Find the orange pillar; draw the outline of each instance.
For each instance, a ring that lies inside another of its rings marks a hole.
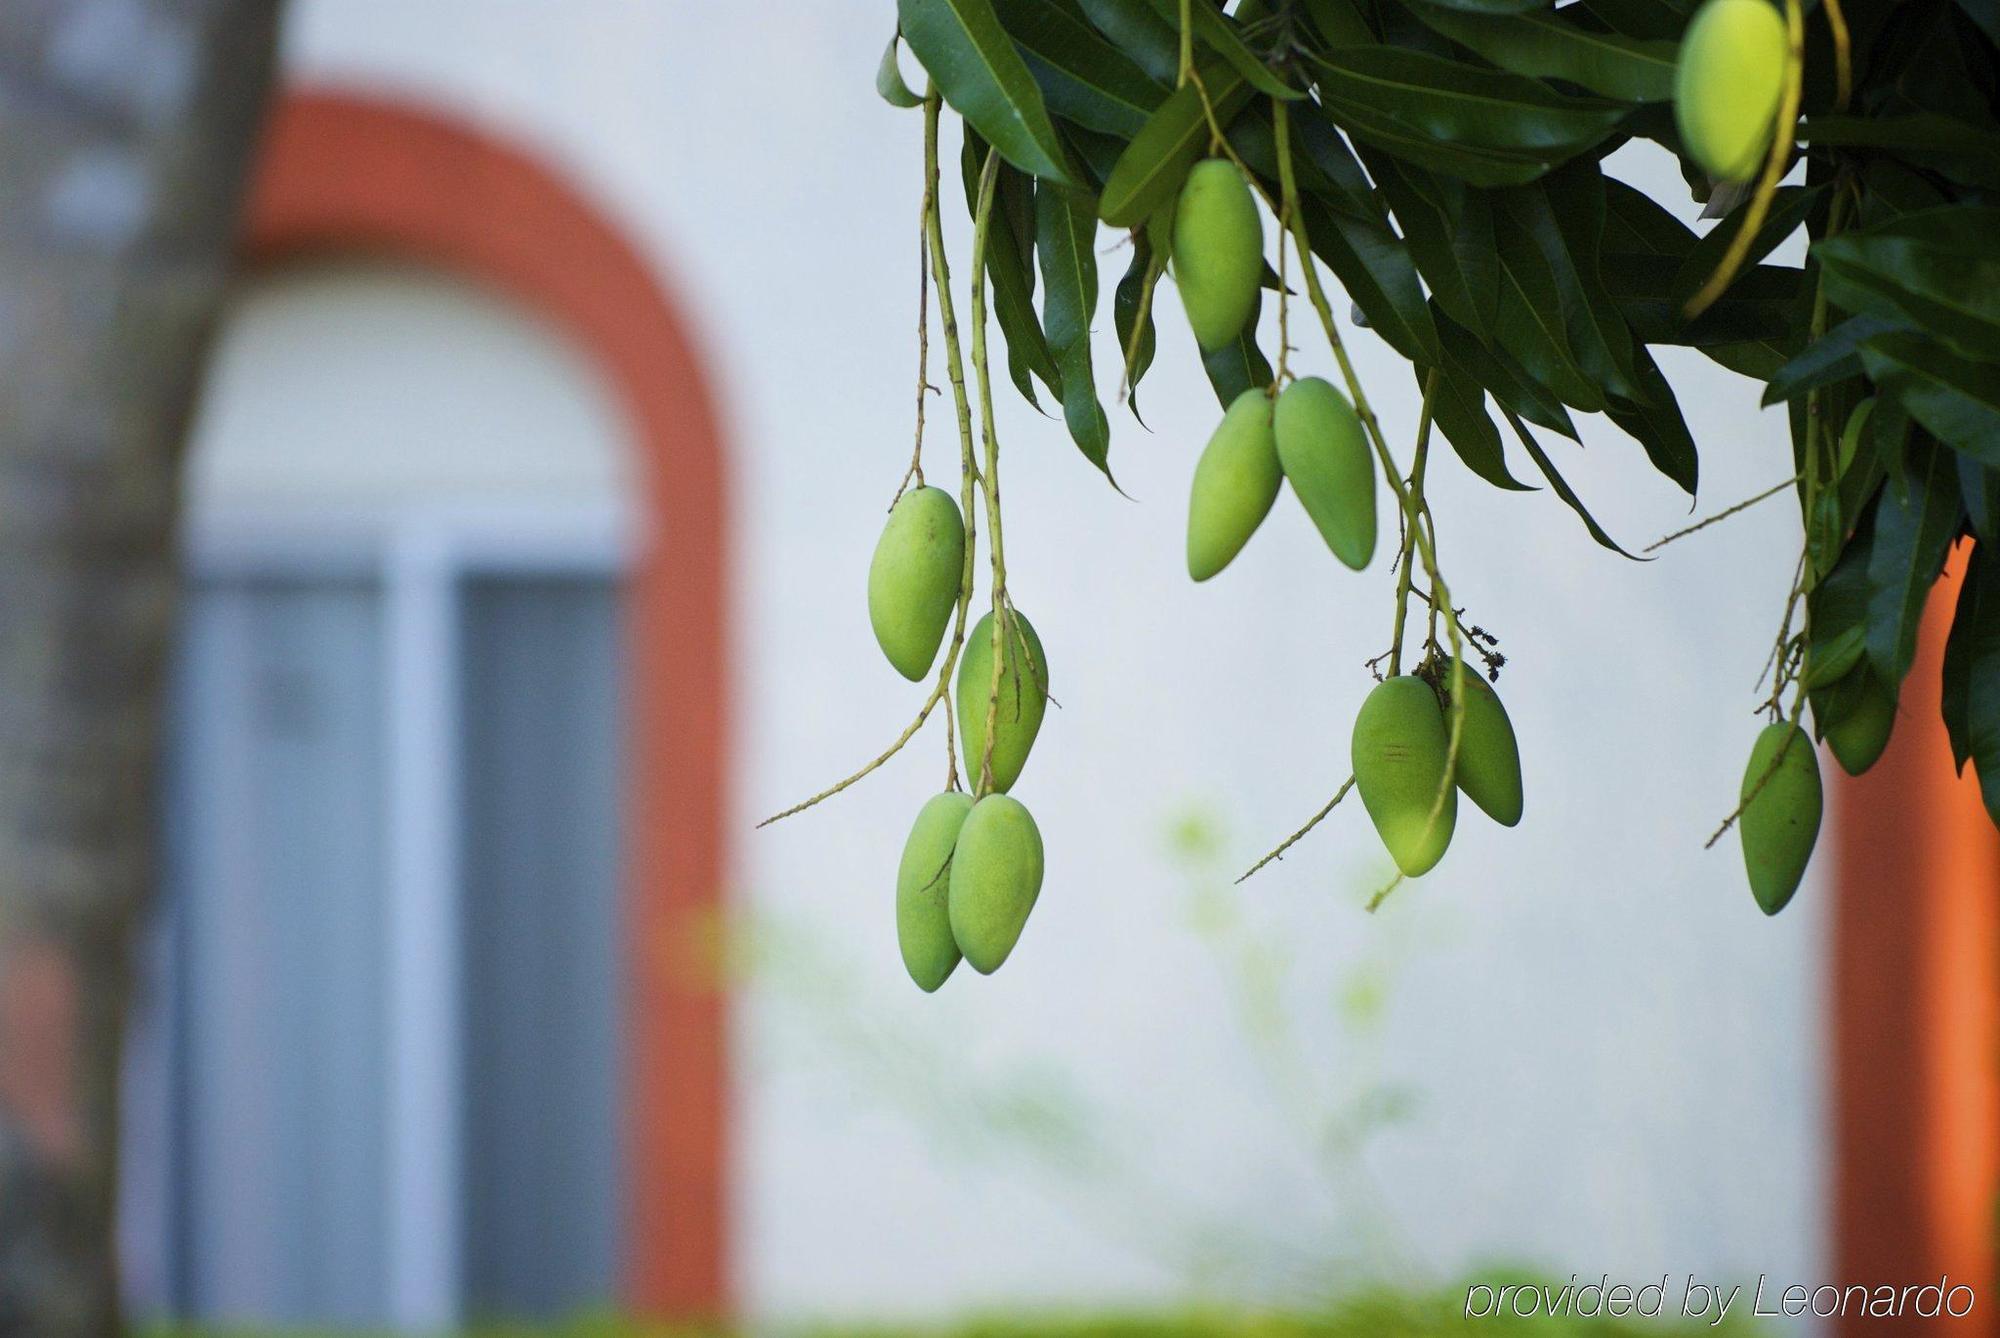
[[[1975,1290],[1974,1309],[1952,1329],[1966,1335],[2000,1335],[2000,1294],[1995,1291],[2000,1225],[2000,843],[1971,770],[1956,776],[1939,709],[1940,661],[1967,555],[1961,547],[1931,596],[1916,664],[1904,686],[1893,741],[1880,762],[1863,778],[1840,778],[1834,788],[1836,873],[1833,967],[1834,1282],[1903,1287],[1948,1278]],[[1924,1331],[1938,1321],[1849,1318],[1839,1332],[1876,1335]]]

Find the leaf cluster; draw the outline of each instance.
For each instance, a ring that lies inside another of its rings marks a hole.
[[[1801,575],[1808,630],[1780,647],[1827,729],[1872,682],[1895,695],[1915,656],[1917,621],[1955,541],[1974,542],[1944,665],[1945,717],[1959,764],[1972,760],[2000,808],[2000,55],[1997,0],[1820,0],[1805,7],[1802,121],[1777,129],[1797,155],[1734,278],[1710,306],[1687,315],[1753,206],[1748,192],[1712,186],[1679,145],[1671,102],[1677,42],[1696,0],[1129,0],[898,0],[898,33],[964,123],[968,188],[989,144],[1003,161],[988,272],[1012,381],[1025,397],[1055,399],[1082,454],[1109,474],[1109,430],[1087,336],[1098,294],[1096,223],[1130,232],[1129,266],[1115,287],[1114,320],[1134,387],[1152,364],[1154,287],[1166,267],[1173,201],[1188,167],[1213,149],[1212,124],[1271,199],[1279,198],[1272,102],[1288,102],[1304,233],[1365,324],[1430,380],[1435,425],[1467,468],[1500,488],[1521,488],[1508,438],[1605,546],[1616,548],[1560,476],[1538,433],[1578,438],[1577,415],[1604,414],[1677,487],[1695,492],[1701,455],[1654,351],[1680,345],[1766,385],[1764,402],[1788,406],[1807,547]],[[1720,221],[1703,233],[1605,169],[1607,155],[1638,138],[1678,156],[1690,190]],[[1252,322],[1235,345],[1203,357],[1220,402],[1273,377]],[[908,102],[891,42],[878,85],[892,102]],[[1803,230],[1804,262],[1774,263],[1777,247]],[[1187,14],[1191,69],[1183,71],[1181,15]]]

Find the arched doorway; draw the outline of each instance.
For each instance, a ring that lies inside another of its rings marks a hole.
[[[253,272],[344,258],[420,267],[479,287],[554,325],[597,366],[623,408],[639,457],[638,503],[644,537],[625,580],[624,850],[619,934],[626,990],[622,1011],[624,1224],[621,1245],[624,1301],[638,1314],[683,1317],[723,1313],[730,1303],[726,1250],[727,1071],[724,1003],[712,951],[726,867],[723,825],[728,783],[727,494],[720,427],[692,339],[655,274],[609,220],[551,171],[523,153],[430,110],[333,91],[291,93],[274,111],[243,242]],[[391,1255],[389,1319],[420,1326],[451,1322],[455,1279],[435,1276],[456,1266],[452,1169],[417,1155],[398,1163],[392,1148],[384,1172],[397,1186],[384,1249],[416,1245],[413,1255]],[[391,1061],[391,1103],[450,1108],[438,1085],[460,1081],[447,1036],[431,1035]],[[388,1007],[407,1002],[390,988]]]

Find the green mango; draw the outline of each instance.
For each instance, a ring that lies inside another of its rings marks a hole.
[[[965,542],[964,523],[957,503],[946,490],[925,486],[907,491],[893,506],[873,554],[868,577],[868,609],[875,638],[892,665],[909,680],[918,681],[927,675],[952,617],[961,587]]]
[[[899,865],[896,890],[896,922],[899,947],[905,967],[915,983],[926,992],[935,992],[950,975],[962,957],[951,930],[947,896],[954,846],[974,801],[965,792],[949,791],[934,796],[921,809],[907,839]]]
[[[1523,785],[1517,741],[1509,716],[1493,687],[1470,665],[1463,666],[1465,713],[1455,777],[1458,788],[1493,820],[1508,828],[1517,825],[1523,814]],[[1451,677],[1444,681],[1449,691]]]
[[[1376,504],[1375,463],[1361,422],[1346,398],[1326,380],[1311,376],[1294,382],[1277,397],[1273,418],[1275,444],[1282,471],[1331,551],[1349,568],[1360,571],[1369,564],[1376,542]]]
[[[1227,159],[1215,158],[1199,162],[1189,171],[1175,207],[1172,241],[1173,274],[1192,333],[1203,350],[1225,347],[1240,334],[1256,306],[1263,265],[1261,220],[1250,188],[1239,169]]]
[[[1186,547],[1188,570],[1194,581],[1205,581],[1220,572],[1238,554],[1273,506],[1283,478],[1274,439],[1272,401],[1262,388],[1243,391],[1229,407],[1197,463],[1192,484]]]
[[[1840,766],[1850,775],[1861,775],[1874,765],[1886,748],[1894,727],[1898,701],[1883,686],[1873,670],[1864,665],[1851,672],[1852,683],[1843,683],[1833,695],[1827,714],[1836,716],[1823,729],[1823,735]]]
[[[1037,900],[1044,873],[1043,842],[1027,808],[1009,795],[990,794],[978,801],[965,819],[953,851],[948,900],[951,933],[965,959],[981,974],[992,974],[1010,955]]]
[[[1434,867],[1444,855],[1456,826],[1456,788],[1447,786],[1448,734],[1437,696],[1429,684],[1413,675],[1398,675],[1376,686],[1365,700],[1353,727],[1351,754],[1355,782],[1366,811],[1397,866],[1406,876],[1417,877]],[[1442,788],[1445,801],[1434,822],[1430,814]]]
[[[1674,96],[1676,118],[1682,145],[1712,178],[1730,183],[1750,180],[1764,162],[1771,143],[1790,57],[1786,24],[1769,0],[1706,0],[1686,27],[1679,51]]]
[[[1001,667],[995,734],[991,763],[993,791],[1003,792],[1011,788],[1023,769],[1045,714],[1049,682],[1047,657],[1032,625],[1021,613],[1012,612],[1008,652]],[[991,697],[993,664],[993,616],[990,612],[979,620],[968,638],[957,673],[956,696],[964,763],[968,777],[977,785],[984,755],[986,722]]]
[[[1738,822],[1747,874],[1755,900],[1767,916],[1779,913],[1795,894],[1810,859],[1822,818],[1823,795],[1814,746],[1804,731],[1788,721],[1766,725],[1755,742],[1740,790],[1743,805]]]

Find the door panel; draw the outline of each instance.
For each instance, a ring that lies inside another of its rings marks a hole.
[[[369,583],[241,581],[206,585],[193,593],[179,670],[171,784],[176,885],[169,894],[179,922],[177,987],[184,1000],[176,1042],[181,1072],[179,1260],[183,1308],[205,1316],[361,1324],[380,1318],[384,1280],[380,1186],[384,1176],[382,955],[383,811],[380,600]]]
[[[465,1295],[468,1315],[549,1316],[615,1300],[620,1153],[617,1013],[621,996],[617,923],[620,790],[618,633],[615,588],[602,578],[482,577],[465,582],[461,605],[461,850],[463,925]]]

